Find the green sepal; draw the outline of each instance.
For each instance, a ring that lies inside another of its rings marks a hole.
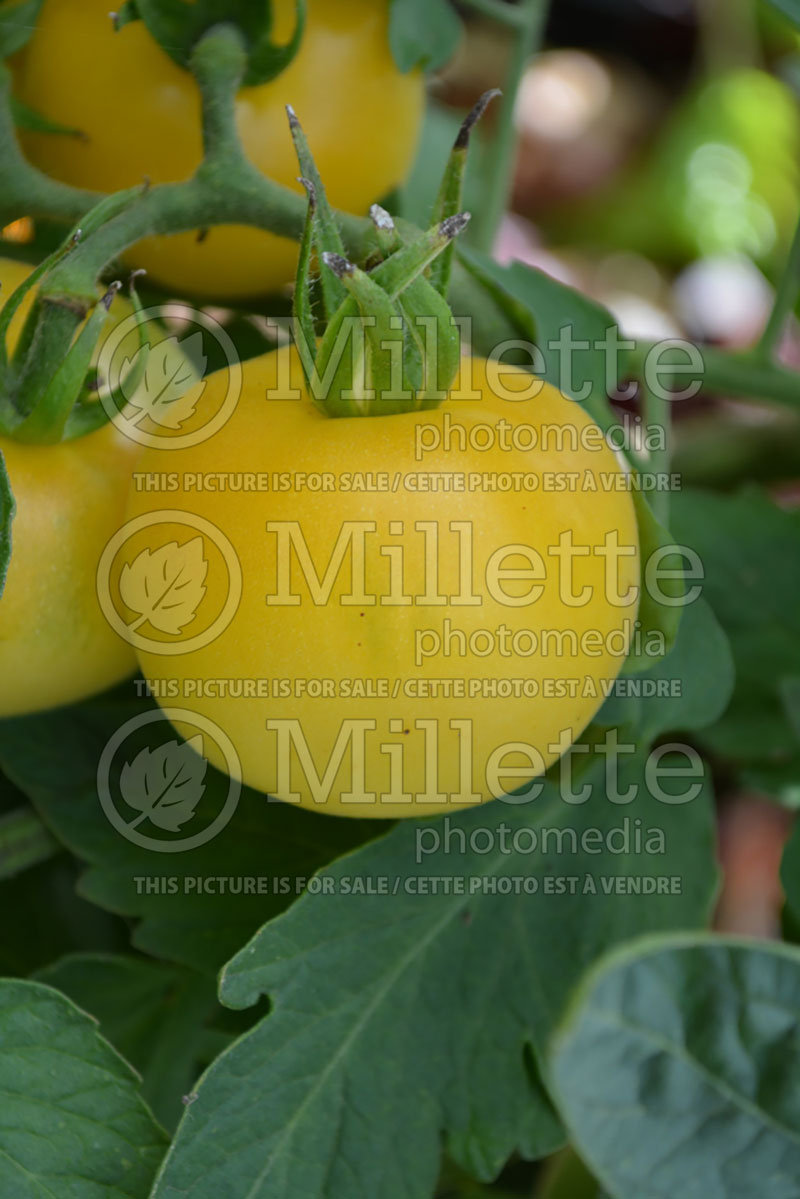
[[[130,300],[135,313],[138,336],[138,351],[134,358],[134,364],[130,372],[113,387],[108,390],[101,403],[96,394],[87,392],[81,395],[67,417],[63,432],[63,440],[70,440],[92,433],[112,419],[114,414],[122,411],[144,378],[147,366],[150,348],[147,332],[148,321],[135,287],[135,279],[146,272],[138,270],[131,275],[129,290]]]
[[[193,50],[204,35],[217,25],[228,24],[239,28],[247,47],[247,66],[242,82],[244,87],[257,86],[275,78],[286,69],[296,56],[304,36],[307,12],[307,0],[294,0],[296,19],[294,32],[289,42],[284,44],[272,42],[274,9],[272,0],[255,3],[251,0],[195,0],[190,4],[183,0],[127,0],[116,15],[114,23],[117,30],[136,20],[142,20],[152,36],[178,65],[189,70]]]
[[[369,214],[372,221],[376,240],[381,255],[384,259],[394,253],[402,247],[403,243],[391,214],[379,204],[373,204],[370,209]]]
[[[442,222],[438,223],[410,243],[403,244],[398,251],[375,268],[370,277],[379,284],[395,300],[452,242],[466,227],[470,219],[469,213],[459,213]]]
[[[329,323],[317,353],[313,373],[307,378],[314,401],[331,416],[368,416],[417,410],[441,402],[455,375],[460,353],[460,335],[447,304],[424,278],[424,271],[467,224],[468,214],[459,214],[434,227],[384,261],[370,275],[360,270],[340,254],[322,253],[323,264],[338,278],[349,294]],[[415,323],[417,317],[433,318],[436,330],[432,346],[428,344],[428,331]],[[345,351],[350,338],[350,355]]]
[[[472,130],[481,119],[492,100],[502,95],[499,89],[490,89],[482,95],[463,122],[453,146],[433,209],[432,219],[438,223],[462,211],[465,173]],[[431,267],[430,282],[445,299],[448,294],[455,248],[452,244],[445,250]]]
[[[17,4],[8,6],[0,11],[0,59],[6,59],[24,47],[30,39],[34,31],[44,0],[21,0]]]
[[[12,432],[16,441],[40,444],[57,443],[63,439],[66,425],[73,408],[87,394],[86,381],[100,333],[108,315],[111,302],[122,284],[114,283],[97,303],[69,349],[63,361],[53,375],[45,392],[29,414]]]
[[[12,95],[9,99],[12,118],[15,126],[29,131],[76,138],[82,140],[86,140],[86,134],[80,129],[64,125],[48,118]]]
[[[434,408],[443,402],[459,368],[461,349],[460,333],[447,302],[425,278],[418,278],[399,296],[398,303],[401,309],[407,334],[405,369],[407,378],[411,379],[418,368],[421,376],[417,387],[418,409]],[[433,319],[435,340],[432,355],[428,351],[426,322]]]
[[[316,350],[316,332],[310,294],[310,284],[311,262],[313,254],[313,235],[316,205],[316,190],[312,180],[300,176],[300,181],[308,193],[308,208],[299,250],[298,267],[293,302],[294,337],[306,379],[313,378]]]
[[[683,571],[684,566],[682,558],[669,531],[657,520],[642,492],[634,487],[632,494],[637,522],[640,558],[640,598],[637,619],[641,624],[641,640],[644,645],[650,633],[660,633],[664,639],[665,651],[661,658],[643,652],[638,655],[631,652],[625,662],[622,673],[628,675],[651,668],[671,650],[676,640],[683,610],[682,605],[666,606],[650,595],[646,586],[645,573],[648,561],[655,552],[666,547],[674,547],[674,553],[660,563],[665,570]],[[659,586],[663,593],[676,601],[686,594],[684,578],[660,580]]]
[[[413,405],[413,393],[409,391],[406,397],[392,392],[392,356],[388,346],[403,340],[402,319],[393,298],[368,275],[339,255],[325,252],[322,263],[341,280],[350,297],[338,310],[328,325],[320,345],[310,385],[313,397],[331,416],[361,416],[369,413],[409,411]],[[327,378],[329,363],[336,364],[332,377]],[[339,348],[349,342],[351,349],[350,355]]]
[[[16,509],[16,505],[2,450],[0,450],[0,597],[2,597],[11,556],[12,542],[12,525]]]
[[[286,110],[302,177],[312,184],[314,196],[312,222],[314,246],[318,255],[326,252],[345,257],[345,249],[335,215],[327,197],[326,191],[298,117],[291,105],[287,105]],[[326,320],[330,319],[347,297],[347,291],[333,272],[321,272],[323,314]]]

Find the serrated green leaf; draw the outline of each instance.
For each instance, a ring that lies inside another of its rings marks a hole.
[[[390,0],[390,15],[389,38],[392,55],[401,72],[406,73],[414,69],[434,71],[445,65],[452,57],[459,43],[462,33],[461,22],[448,0]]]
[[[43,1195],[70,1199],[145,1199],[167,1140],[138,1093],[134,1072],[98,1033],[96,1023],[59,992],[37,982],[2,980],[0,984],[0,1089],[4,1095],[3,1116],[0,1122],[0,1194],[15,1199],[42,1199]]]
[[[297,878],[304,879],[326,862],[384,828],[381,822],[323,819],[289,805],[269,803],[265,797],[244,787],[233,819],[212,841],[186,853],[161,853],[133,844],[113,828],[100,807],[97,790],[97,767],[108,739],[128,720],[153,708],[152,701],[130,700],[131,687],[70,708],[0,722],[0,762],[7,775],[28,796],[51,831],[88,867],[81,880],[81,893],[97,906],[139,921],[132,936],[136,946],[146,952],[213,974],[264,921],[289,904],[298,892]],[[210,767],[191,828],[204,827],[220,809],[228,789],[228,779]],[[126,745],[125,760],[132,761],[141,750],[176,740],[171,725],[156,723],[139,730]],[[237,890],[222,889],[213,881],[221,877],[234,879]]]
[[[800,952],[793,948],[714,938],[652,938],[627,947],[598,966],[584,981],[554,1042],[551,1069],[554,1090],[579,1152],[615,1199],[750,1199],[757,1195],[777,1199],[796,1199],[800,1164],[800,1110],[795,1083],[800,1065]]]
[[[99,1021],[101,1033],[142,1076],[141,1093],[164,1127],[172,1129],[183,1112],[183,1100],[197,1077],[206,1021],[218,1010],[214,986],[209,979],[186,970],[125,955],[97,954],[71,954],[39,971],[36,979],[64,993],[77,1005]]]
[[[515,805],[496,802],[442,821],[402,822],[384,838],[326,867],[313,889],[263,930],[224,968],[220,998],[235,1009],[253,1005],[262,994],[272,997],[272,1013],[214,1063],[203,1078],[154,1189],[154,1199],[212,1199],[225,1192],[264,1199],[322,1196],[337,1199],[430,1199],[438,1169],[441,1136],[456,1163],[481,1179],[493,1178],[516,1146],[526,1157],[539,1157],[561,1139],[534,1065],[581,970],[608,946],[646,928],[671,928],[704,923],[715,884],[708,794],[681,809],[654,801],[642,787],[625,814],[665,831],[665,852],[649,859],[631,845],[596,855],[577,835],[588,827],[607,831],[620,825],[620,814],[596,776],[594,796],[581,806],[566,804],[551,784],[534,803]],[[631,902],[628,878],[655,875],[680,877],[681,894],[643,895]],[[526,852],[523,846],[549,826],[564,833],[561,850]],[[636,764],[620,771],[626,785],[642,775]],[[439,836],[439,850],[423,856],[419,846]],[[569,876],[581,881],[574,896],[561,881]],[[536,881],[536,894],[524,894],[525,879]],[[587,900],[587,875],[597,890]],[[526,1067],[525,1045],[534,1047]]]

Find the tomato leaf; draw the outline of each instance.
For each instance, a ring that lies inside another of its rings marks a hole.
[[[674,646],[665,658],[636,675],[633,680],[619,679],[611,696],[595,718],[595,723],[605,727],[625,727],[646,745],[665,733],[691,732],[708,727],[721,717],[730,701],[735,681],[735,669],[728,639],[709,605],[701,598],[685,609]],[[626,695],[627,687],[641,694]]]
[[[12,527],[16,506],[3,454],[0,449],[0,597],[2,597],[12,552]]]
[[[456,255],[485,288],[527,314],[527,323],[536,333],[528,339],[535,343],[544,359],[543,377],[570,398],[578,401],[603,429],[617,423],[608,402],[608,392],[618,381],[621,358],[619,353],[616,372],[610,372],[611,354],[604,349],[605,338],[619,334],[616,322],[607,310],[578,291],[523,263],[515,262],[508,266],[501,266],[486,255],[460,244]],[[496,346],[480,344],[480,329],[475,329],[472,342],[479,351],[490,354]]]
[[[781,880],[785,894],[788,908],[796,922],[800,923],[800,822],[796,822],[792,834],[785,847],[781,866]]]
[[[255,86],[273,79],[288,67],[299,50],[305,29],[307,0],[294,0],[296,22],[290,42],[282,44],[273,42],[274,0],[253,5],[252,0],[158,0],[129,0],[122,7],[116,21],[117,29],[137,19],[143,20],[152,36],[179,65],[188,68],[194,47],[204,34],[216,25],[223,23],[235,25],[245,37],[248,49],[248,65],[243,81],[243,86]]]
[[[34,865],[47,860],[59,851],[60,847],[44,825],[29,806],[22,806],[0,816],[0,880],[11,878]]]
[[[91,953],[69,954],[38,972],[36,979],[62,992],[99,1021],[101,1034],[142,1074],[141,1092],[164,1127],[173,1128],[183,1111],[182,1098],[189,1092],[198,1074],[204,1024],[218,1009],[213,982],[193,972],[131,956]]]
[[[120,778],[120,795],[130,807],[142,814],[131,822],[131,827],[139,826],[145,818],[158,828],[174,832],[181,830],[184,824],[192,819],[205,790],[204,780],[209,763],[202,756],[202,736],[198,735],[187,742],[170,741],[153,750],[146,746],[131,762],[124,762]]]
[[[739,942],[726,938],[684,937],[641,940],[604,960],[584,981],[553,1044],[551,1076],[557,1099],[581,1156],[616,1199],[672,1199],[675,1195],[721,1199],[769,1194],[770,1199],[794,1199],[800,1174],[800,1125],[795,1082],[800,1064],[800,952],[787,946]]]
[[[0,1038],[4,1051],[0,1060],[0,1088],[4,1096],[5,1115],[0,1128],[0,1193],[20,1199],[39,1199],[43,1195],[88,1195],[104,1199],[145,1199],[167,1140],[139,1095],[134,1072],[97,1032],[96,1023],[56,990],[36,982],[4,980],[0,984]]]
[[[742,782],[766,791],[790,806],[800,805],[800,748],[787,710],[784,683],[800,672],[800,513],[782,509],[765,493],[752,487],[731,496],[688,488],[672,496],[671,526],[677,540],[696,549],[706,573],[702,591],[730,641],[736,670],[736,686],[731,703],[720,720],[702,733],[703,742],[741,772]]]
[[[771,5],[781,13],[800,30],[800,0],[767,0]]]
[[[406,73],[414,69],[434,71],[445,65],[453,55],[462,35],[462,24],[448,0],[390,0],[390,16],[389,37],[392,54],[400,71]]]
[[[326,862],[386,828],[382,822],[325,819],[287,804],[270,803],[265,797],[244,787],[231,821],[211,842],[183,852],[159,853],[129,841],[111,825],[98,803],[97,766],[109,738],[128,720],[156,710],[152,702],[130,698],[131,686],[76,706],[27,717],[0,721],[0,760],[6,774],[31,801],[54,835],[88,866],[80,881],[81,894],[99,907],[137,921],[132,938],[139,949],[212,975],[254,931],[293,900],[307,877]],[[205,790],[195,809],[190,831],[207,825],[218,813],[228,791],[228,779],[209,766],[204,777]],[[155,752],[165,739],[176,739],[170,725],[148,724],[125,743],[125,760],[132,761],[144,747]],[[234,880],[231,886],[217,882],[220,877]],[[141,790],[138,803],[148,802]]]
[[[6,5],[0,12],[0,59],[8,58],[22,48],[28,42],[34,31],[44,0],[20,0],[15,4]]]
[[[595,852],[580,836],[591,826],[604,835],[621,820],[596,770],[588,803],[565,805],[554,785],[547,785],[534,804],[492,803],[439,821],[402,821],[388,835],[332,864],[289,911],[262,929],[222,971],[221,1001],[240,1010],[270,995],[272,1012],[214,1063],[201,1080],[154,1189],[154,1198],[211,1199],[225,1192],[266,1199],[322,1194],[331,1199],[423,1199],[433,1192],[442,1137],[453,1160],[480,1178],[493,1178],[515,1147],[526,1157],[540,1157],[561,1139],[536,1066],[568,994],[585,967],[609,946],[645,929],[701,924],[715,888],[708,793],[680,809],[656,802],[642,787],[625,814],[664,831],[664,853],[646,864],[632,844]],[[632,903],[627,879],[644,875],[679,876],[679,895],[639,894]],[[564,838],[559,849],[525,851],[545,830],[557,826]],[[620,770],[627,784],[642,777],[639,763]],[[562,880],[576,878],[575,895]]]

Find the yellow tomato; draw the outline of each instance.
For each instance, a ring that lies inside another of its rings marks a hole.
[[[134,633],[140,664],[159,701],[212,721],[236,749],[245,783],[280,799],[338,815],[396,817],[449,811],[527,787],[578,736],[603,701],[602,684],[617,676],[634,629],[638,600],[639,558],[635,514],[629,491],[616,488],[621,469],[590,417],[552,387],[510,367],[500,378],[485,361],[467,359],[449,399],[435,411],[331,420],[308,400],[293,351],[281,350],[245,364],[243,397],[225,427],[189,448],[145,451],[128,512],[129,541],[115,566],[120,618]],[[217,408],[228,384],[222,372],[207,381],[201,407]],[[205,736],[204,753],[219,767],[227,762],[212,736]],[[198,731],[178,716],[175,723],[188,737]],[[164,479],[172,479],[168,492],[148,489]]]
[[[23,714],[79,700],[116,683],[135,671],[135,657],[129,645],[111,630],[102,613],[96,594],[96,565],[106,543],[120,523],[139,447],[109,425],[85,437],[53,445],[28,445],[0,436],[0,446],[17,506],[12,526],[12,554],[5,587],[0,600],[0,717]],[[0,259],[0,294],[5,299],[30,272],[25,265]],[[12,323],[11,339],[13,345],[32,297],[28,297]]]
[[[84,131],[87,140],[32,132],[24,133],[25,150],[32,161],[56,178],[78,186],[107,191],[135,185],[146,177],[156,184],[189,178],[202,158],[199,92],[190,73],[176,65],[138,21],[113,32],[106,0],[46,0],[33,37],[16,64],[16,90],[20,98],[51,119]],[[285,104],[292,104],[304,126],[333,205],[356,213],[402,182],[413,158],[424,104],[424,85],[420,73],[401,74],[393,62],[388,43],[388,4],[367,0],[309,0],[307,25],[299,53],[286,70],[267,84],[241,90],[237,103],[237,122],[246,153],[268,177],[296,189],[298,169],[286,117]],[[247,297],[273,291],[294,278],[297,244],[251,228],[227,226],[210,229],[201,241],[194,233],[149,239],[138,245],[130,258],[166,287],[225,298]],[[294,24],[294,0],[276,0],[277,36],[289,38]]]

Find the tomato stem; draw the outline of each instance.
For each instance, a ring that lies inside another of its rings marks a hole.
[[[496,128],[485,155],[482,174],[487,183],[480,209],[477,213],[472,233],[472,243],[487,253],[492,252],[497,234],[511,195],[516,158],[517,137],[514,117],[517,95],[524,71],[540,47],[549,5],[547,0],[523,0],[517,8],[519,32],[513,38],[508,72],[503,85],[503,94]]]
[[[774,305],[769,319],[758,345],[756,353],[761,360],[768,362],[773,358],[779,346],[788,317],[794,306],[800,292],[800,218],[784,272],[777,289]]]

